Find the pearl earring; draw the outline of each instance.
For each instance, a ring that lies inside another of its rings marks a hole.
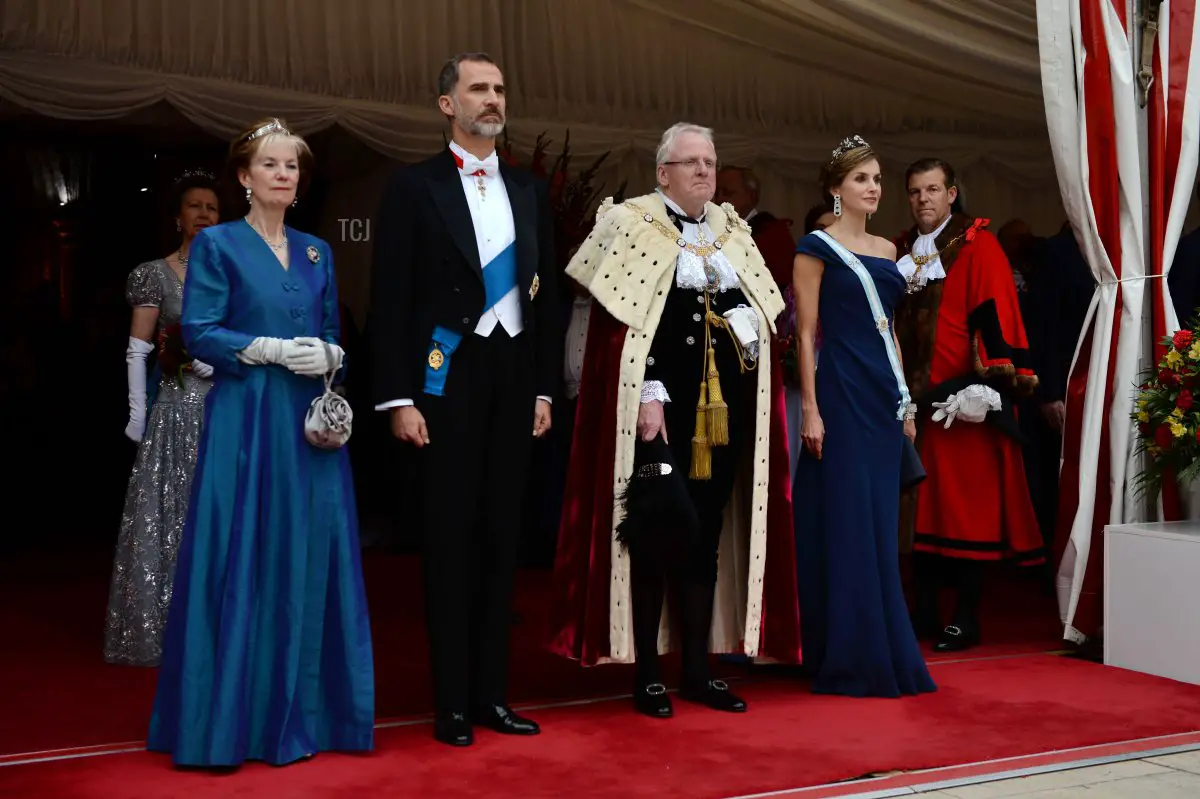
[[[176,223],[176,230],[177,232],[181,232],[181,224],[179,220],[177,218]]]
[[[247,204],[252,204],[252,193],[250,187],[246,187],[245,195]]]
[[[833,210],[834,215],[838,217],[842,216],[842,206],[841,202],[840,195],[834,195]]]

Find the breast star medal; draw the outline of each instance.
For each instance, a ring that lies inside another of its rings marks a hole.
[[[537,274],[535,273],[529,292],[529,294],[531,301],[535,298],[539,290],[540,284],[540,280]]]
[[[320,256],[318,249],[313,245],[307,246],[306,254],[311,263],[315,264],[319,262]]]
[[[429,352],[428,361],[428,365],[435,371],[439,370],[444,363],[445,359],[444,354],[436,347]]]

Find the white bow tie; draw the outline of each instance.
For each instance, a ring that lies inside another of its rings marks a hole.
[[[484,160],[480,160],[469,154],[464,157],[460,170],[463,174],[471,176],[481,175],[488,176],[495,176],[498,171],[498,156],[494,153]]]

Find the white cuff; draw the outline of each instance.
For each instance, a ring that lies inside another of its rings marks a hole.
[[[552,398],[548,396],[543,396],[539,395],[536,399],[545,401],[548,404],[552,404]]]
[[[670,398],[662,382],[655,380],[644,381],[641,391],[640,401],[642,404],[654,401],[664,402],[662,403],[670,402]]]
[[[407,407],[414,405],[413,399],[399,399],[377,404],[374,408],[374,410],[379,411],[389,410],[396,407]]]

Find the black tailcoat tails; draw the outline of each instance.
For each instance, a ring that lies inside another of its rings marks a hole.
[[[426,420],[430,443],[419,450],[420,507],[411,516],[422,527],[426,614],[431,650],[435,705],[440,712],[467,712],[474,706],[505,704],[512,591],[526,473],[531,452],[535,396],[554,396],[564,334],[556,307],[556,266],[550,207],[544,183],[501,162],[500,171],[512,210],[523,332],[512,338],[499,323],[487,338],[473,332],[485,310],[485,286],[472,218],[454,156],[448,149],[429,160],[397,170],[379,209],[371,294],[370,340],[376,404],[410,398]],[[440,397],[425,392],[427,370],[433,366],[430,350],[437,328],[461,336],[461,343],[437,366],[445,386]]]

